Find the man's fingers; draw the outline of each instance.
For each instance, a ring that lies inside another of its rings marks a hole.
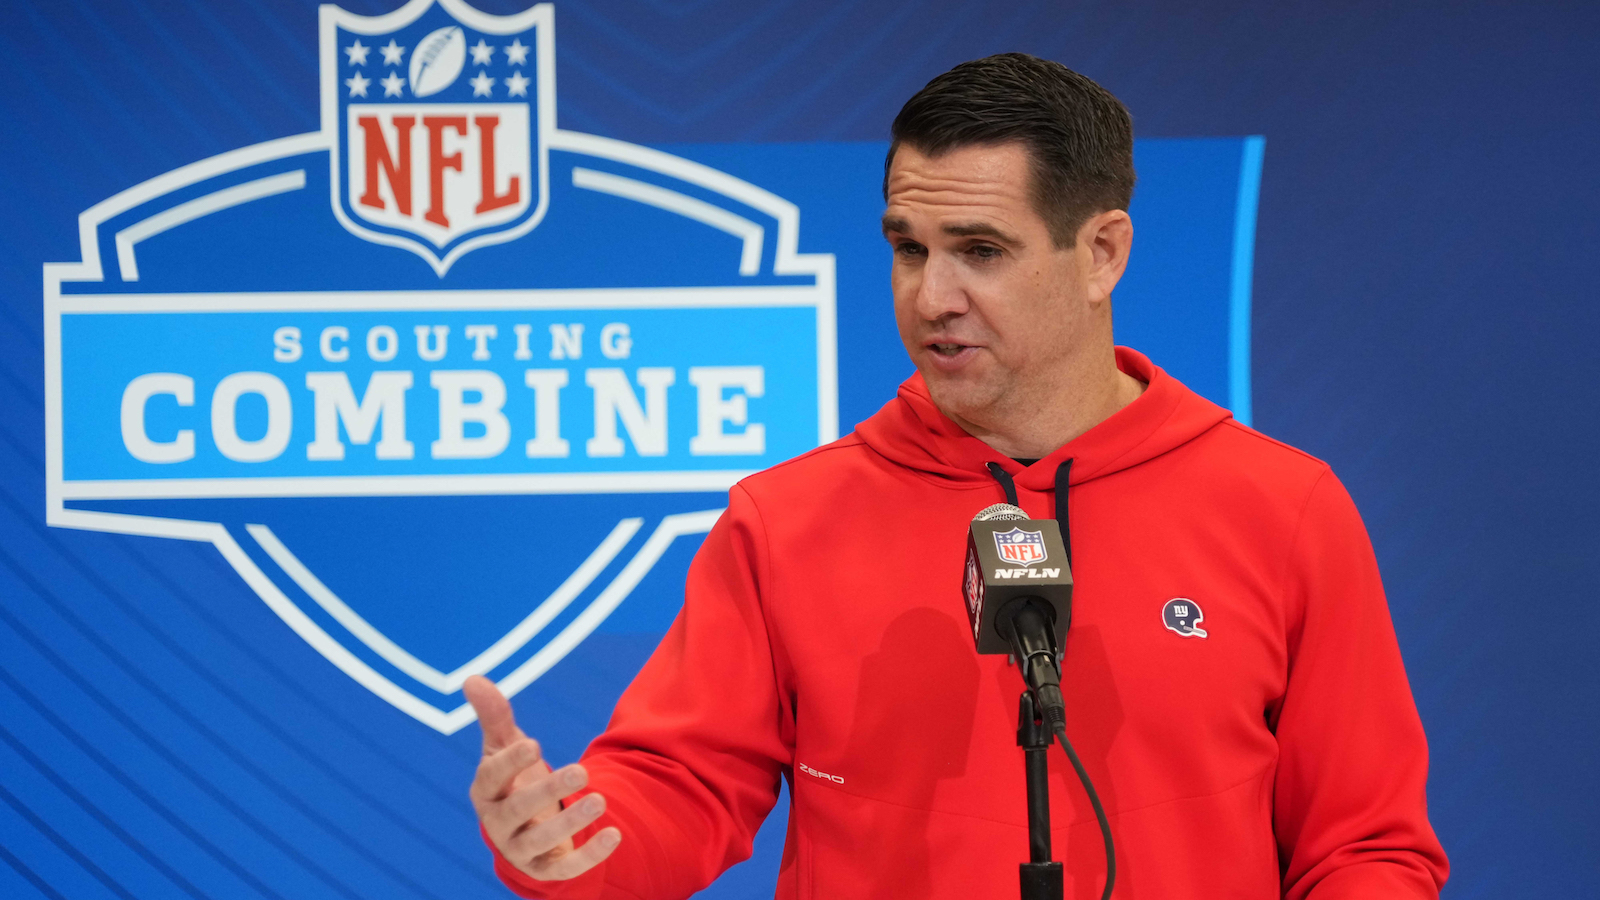
[[[486,756],[506,747],[525,736],[517,725],[509,702],[492,681],[480,675],[468,677],[463,687],[466,697],[476,712],[483,733],[483,752]]]
[[[512,834],[531,821],[547,818],[559,812],[559,803],[587,784],[587,774],[582,766],[574,764],[552,773],[524,787],[516,788],[500,802],[494,804],[482,818],[491,834],[499,833]]]
[[[481,760],[469,793],[475,805],[482,807],[501,800],[514,790],[516,777],[528,769],[542,764],[541,748],[532,738],[522,738],[508,746],[484,756]],[[543,765],[544,772],[548,772],[548,765]]]
[[[483,755],[469,794],[489,835],[504,855],[522,870],[542,880],[565,880],[584,873],[608,857],[620,842],[621,834],[616,828],[603,829],[581,847],[573,847],[571,837],[604,813],[605,801],[599,794],[591,794],[558,813],[560,801],[588,783],[584,768],[574,765],[554,773],[543,759],[538,745],[518,728],[509,702],[494,683],[481,676],[470,676],[462,687],[477,715],[483,735]]]
[[[509,859],[520,861],[525,869],[538,878],[550,879],[546,876],[538,874],[539,870],[557,863],[556,856],[564,856],[577,851],[551,855],[546,859],[540,859],[568,844],[575,834],[592,823],[602,815],[605,809],[605,800],[600,794],[590,794],[554,816],[534,825],[511,837],[502,847],[502,851]]]
[[[537,868],[535,877],[545,880],[564,880],[576,877],[591,869],[611,855],[621,841],[621,833],[616,827],[607,827],[597,833],[583,845],[550,861],[545,865]]]

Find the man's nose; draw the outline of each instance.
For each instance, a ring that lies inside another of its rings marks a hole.
[[[918,314],[927,321],[936,321],[946,317],[965,313],[969,307],[964,285],[954,264],[940,255],[933,253],[923,267],[915,295],[915,308]]]

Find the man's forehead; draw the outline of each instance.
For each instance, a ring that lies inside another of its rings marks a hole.
[[[930,156],[913,147],[900,147],[891,165],[887,186],[887,206],[882,223],[884,231],[908,234],[929,226],[952,236],[986,236],[1015,240],[1018,232],[1031,226],[1045,227],[1033,207],[1029,193],[1029,156],[1020,144],[969,146]]]

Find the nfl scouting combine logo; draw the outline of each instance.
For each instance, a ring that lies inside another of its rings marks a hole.
[[[242,148],[177,169],[92,206],[79,217],[82,261],[45,266],[47,515],[51,525],[209,542],[282,621],[336,667],[400,710],[447,734],[473,720],[459,690],[469,674],[485,673],[512,694],[536,681],[603,625],[680,538],[708,531],[736,479],[837,437],[833,257],[797,253],[799,212],[791,202],[721,171],[646,147],[556,128],[553,8],[545,3],[513,16],[488,16],[457,0],[415,0],[391,14],[368,18],[323,5],[320,19],[322,131]],[[1017,562],[1042,560],[1042,546],[1018,542]]]

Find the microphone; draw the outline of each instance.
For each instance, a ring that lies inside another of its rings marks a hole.
[[[1107,816],[1086,770],[1067,737],[1058,656],[1070,623],[1073,580],[1057,521],[1030,519],[1018,506],[1002,502],[981,510],[971,522],[962,588],[978,654],[1011,654],[1019,664],[1037,715],[1053,732],[1082,784],[1096,817],[1104,843],[1107,873],[1101,900],[1110,900],[1115,882],[1116,868],[1114,844]],[[1021,703],[1018,740],[1028,751],[1030,842],[1037,826],[1044,838],[1029,849],[1032,862],[1021,864],[1023,896],[1061,896],[1060,864],[1049,862],[1048,797],[1042,758],[1030,755],[1035,745],[1025,742],[1026,731],[1034,721],[1025,698]],[[1036,824],[1035,808],[1044,810]]]
[[[1070,623],[1073,581],[1058,523],[1053,520],[1032,520],[1019,507],[1004,503],[984,508],[971,521],[962,589],[978,654],[1009,654],[1015,658],[1042,717],[1053,728],[1065,728],[1065,708],[1060,687],[1058,655]]]

